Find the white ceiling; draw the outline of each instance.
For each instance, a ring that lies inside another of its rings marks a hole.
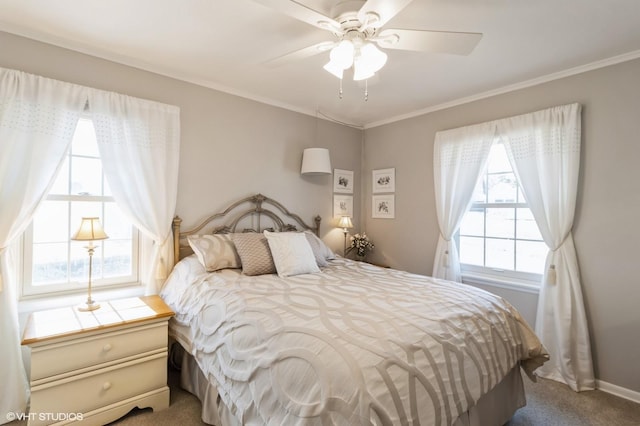
[[[467,56],[387,50],[389,57],[386,66],[368,83],[369,99],[364,101],[364,85],[345,78],[343,99],[338,98],[339,80],[322,69],[328,58],[328,52],[275,68],[265,67],[265,61],[322,41],[332,40],[331,34],[250,0],[1,0],[0,5],[0,30],[24,36],[312,115],[319,114],[359,126],[368,127],[484,94],[495,93],[505,88],[598,63],[640,57],[640,0],[414,0],[384,27],[484,33],[474,52]],[[326,15],[337,0],[298,0]]]

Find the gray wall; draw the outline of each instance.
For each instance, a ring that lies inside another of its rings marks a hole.
[[[299,171],[302,149],[314,146],[330,148],[333,167],[355,171],[354,206],[355,230],[366,229],[376,244],[375,260],[417,273],[430,274],[438,232],[434,204],[432,165],[433,142],[435,131],[506,117],[566,103],[579,102],[583,105],[583,156],[574,235],[582,272],[585,301],[589,318],[597,378],[636,391],[640,391],[640,316],[636,307],[640,298],[640,264],[637,260],[640,229],[635,219],[640,217],[640,145],[637,140],[640,133],[640,61],[629,62],[364,131],[365,151],[360,131],[310,117],[89,56],[0,32],[0,66],[171,104],[181,107],[182,138],[177,212],[188,226],[240,197],[259,192],[274,197],[309,221],[317,213],[323,217],[322,235],[338,253],[342,247],[342,233],[333,227],[331,177],[301,177]],[[396,167],[396,220],[371,219],[371,169]],[[531,322],[536,302],[531,293],[519,294],[492,287],[514,303]]]
[[[574,237],[582,275],[582,283],[592,340],[592,346],[597,379],[640,393],[640,311],[638,307],[640,293],[640,170],[640,60],[619,64],[390,124],[365,130],[363,211],[366,230],[377,246],[374,260],[402,269],[424,274],[431,274],[438,232],[433,187],[433,142],[436,131],[512,116],[558,105],[579,102],[583,107],[583,130],[581,171],[574,228]],[[371,169],[396,167],[396,220],[371,219]],[[535,311],[536,298],[528,292],[521,295],[506,294],[507,300],[517,299],[516,306],[530,314]],[[501,289],[491,288],[499,294]]]
[[[332,167],[353,170],[359,175],[362,144],[362,131],[305,115],[242,98],[31,40],[0,32],[0,66],[74,83],[175,105],[181,107],[181,145],[177,213],[182,217],[185,228],[196,224],[205,217],[220,210],[239,198],[260,192],[277,200],[311,224],[314,216],[318,214],[322,216],[321,234],[334,250],[342,248],[342,235],[332,217],[332,176],[304,177],[300,175],[302,149],[309,147],[325,147],[331,149]],[[354,191],[354,217],[360,217],[359,205],[360,181],[356,179]]]

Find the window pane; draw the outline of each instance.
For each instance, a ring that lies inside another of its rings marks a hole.
[[[24,234],[32,239],[25,240],[25,250],[32,250],[24,259],[31,259],[32,263],[24,262],[25,277],[31,276],[31,281],[25,280],[24,289],[27,295],[63,290],[77,290],[86,288],[89,274],[89,255],[86,246],[90,243],[69,240],[77,230],[82,217],[99,217],[110,239],[103,241],[94,241],[96,248],[93,258],[92,271],[93,280],[107,285],[122,282],[122,278],[135,278],[138,269],[137,258],[132,251],[138,235],[113,201],[96,200],[93,196],[111,196],[111,191],[104,177],[92,120],[84,118],[79,120],[69,154],[61,167],[48,196],[55,195],[44,201],[34,216],[31,231]],[[92,195],[77,200],[80,194]]]
[[[130,222],[125,218],[120,209],[114,202],[104,203],[104,212],[103,227],[107,235],[112,239],[126,239],[130,240],[132,237],[132,227]]]
[[[97,217],[101,218],[102,223],[102,209],[103,203],[99,202],[85,201],[74,201],[69,204],[71,204],[71,218],[70,222],[71,226],[71,234],[75,233],[78,229],[81,223],[82,217]]]
[[[514,238],[514,233],[515,209],[511,208],[486,208],[486,236],[489,237]]]
[[[501,143],[494,143],[491,148],[490,155],[488,161],[487,169],[488,173],[511,172],[512,170],[504,145]]]
[[[72,143],[72,155],[91,156],[89,157],[99,158],[99,153],[93,123],[91,119],[79,119]]]
[[[479,179],[474,189],[474,192],[472,196],[472,203],[486,203],[487,200],[486,195],[486,175]]]
[[[95,159],[79,157],[72,157],[71,168],[72,166],[71,183],[71,194],[78,195],[102,195],[102,169],[100,159]]]
[[[463,235],[484,236],[484,208],[474,208],[472,207],[470,211],[467,212],[463,218],[460,228],[460,234]]]
[[[67,278],[67,243],[51,243],[47,244],[33,244],[33,251],[32,280],[34,285],[40,285],[58,282],[66,282]]]
[[[93,258],[92,269],[92,276],[93,280],[97,280],[102,278],[103,274],[104,260],[103,261],[104,245],[104,240],[100,241],[95,241],[94,243],[95,249]]]
[[[49,193],[52,194],[69,194],[69,158],[68,155],[65,159],[63,164]]]
[[[103,195],[106,196],[110,197],[113,196],[110,186],[106,177],[107,176],[103,176],[104,189],[103,190]]]
[[[108,239],[104,241],[104,277],[112,277],[130,275],[132,274],[131,251],[131,241],[121,241]]]
[[[514,244],[513,240],[487,239],[486,242],[486,267],[509,270],[513,270],[514,266]]]
[[[68,222],[68,201],[44,201],[39,207],[33,219],[33,239],[34,243],[52,242],[67,242],[70,236]]]
[[[488,199],[490,203],[513,203],[517,201],[517,190],[518,186],[515,177],[514,173],[501,173],[499,174],[489,175],[488,180],[489,184]]]
[[[526,205],[527,201],[524,193],[523,191],[519,184],[518,197],[518,202],[521,203],[525,203]]]
[[[507,151],[502,143],[494,143],[491,147],[491,151],[489,154],[489,158],[487,161],[487,172],[492,173],[508,172],[512,171],[511,164],[507,155]]]
[[[466,264],[484,266],[484,242],[483,238],[469,237],[460,236],[460,262]]]
[[[69,282],[88,283],[88,279],[89,271],[88,267],[89,258],[88,251],[86,248],[88,242],[76,241],[72,241],[70,245],[70,256],[69,267],[70,273]],[[92,276],[93,274],[95,271],[92,271]]]
[[[516,245],[517,255],[516,269],[519,271],[542,274],[544,271],[544,266],[548,249],[544,242],[517,241]]]
[[[543,240],[541,235],[538,227],[529,208],[517,208],[517,235],[519,239],[528,239]]]

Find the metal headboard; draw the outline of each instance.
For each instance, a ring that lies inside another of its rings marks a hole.
[[[181,232],[180,228],[182,220],[178,215],[173,219],[174,256],[175,262],[192,253],[186,239],[189,235],[200,234],[211,234],[245,232],[260,232],[264,230],[281,231],[289,231],[310,230],[319,236],[321,218],[318,214],[314,219],[315,226],[311,226],[306,223],[297,215],[292,213],[280,203],[261,194],[257,194],[240,200],[232,204],[222,212],[211,215],[194,228]],[[249,228],[236,229],[245,218],[251,218],[255,224]],[[262,228],[262,217],[269,218],[272,226]],[[292,219],[297,224],[284,223]],[[209,225],[210,229],[203,230]]]

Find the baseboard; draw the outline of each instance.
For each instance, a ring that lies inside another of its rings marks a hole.
[[[640,404],[640,392],[635,391],[625,388],[606,382],[600,380],[596,380],[596,385],[598,389],[602,391],[631,401]]]

